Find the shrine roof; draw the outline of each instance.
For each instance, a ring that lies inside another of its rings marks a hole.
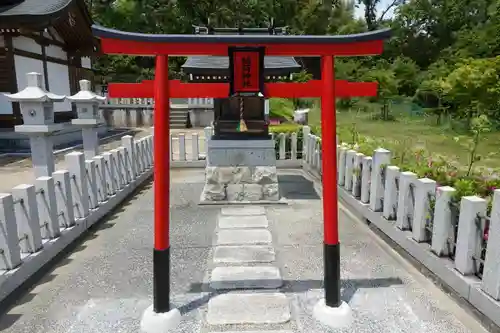
[[[72,4],[73,0],[46,0],[42,1],[38,0],[3,0],[0,5],[0,16],[2,21],[9,20],[18,20],[22,19],[27,20],[46,20],[52,16],[57,17]]]
[[[34,31],[39,32],[45,29],[52,27],[63,40],[69,50],[78,50],[84,55],[88,56],[93,54],[98,44],[98,40],[93,36],[91,28],[93,22],[84,0],[0,0],[0,29],[4,30],[7,29],[18,30],[22,35],[27,32]],[[46,31],[52,39],[58,42],[57,38],[51,35],[51,31]]]
[[[183,70],[188,74],[211,75],[227,75],[229,72],[229,58],[221,56],[193,56],[188,58],[184,65],[182,65]],[[284,75],[288,73],[300,72],[301,67],[293,57],[267,56],[264,59],[264,73],[267,75]]]
[[[214,74],[225,75],[229,75],[229,58],[222,56],[190,56],[182,67],[185,72],[189,74],[208,75]],[[193,26],[195,35],[216,35],[220,36],[229,35],[252,35],[256,36],[275,35],[286,35],[286,27],[252,28],[210,28],[202,26]],[[290,73],[299,72],[302,68],[293,57],[275,56],[266,56],[264,59],[264,71],[265,75],[287,75]]]

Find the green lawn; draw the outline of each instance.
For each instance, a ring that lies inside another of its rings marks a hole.
[[[450,162],[455,161],[462,165],[468,165],[469,147],[469,142],[470,137],[452,130],[447,125],[435,126],[435,119],[427,119],[423,116],[411,116],[407,113],[400,113],[394,112],[395,121],[388,121],[372,120],[370,115],[364,112],[346,111],[337,111],[337,131],[341,141],[353,142],[353,133],[357,133],[361,136],[374,140],[381,146],[391,150],[396,150],[423,149],[435,156],[439,155],[447,158]],[[486,134],[481,141],[477,151],[483,158],[476,163],[474,167],[500,168],[500,132]],[[309,118],[309,124],[315,126],[320,125],[320,113],[319,109],[312,109]]]

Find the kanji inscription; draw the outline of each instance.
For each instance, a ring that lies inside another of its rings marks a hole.
[[[232,59],[231,63],[232,67],[231,74],[232,90],[231,95],[237,94],[240,95],[256,95],[261,92],[262,86],[262,63],[263,57],[260,49],[252,50],[236,50],[238,49],[232,51]]]

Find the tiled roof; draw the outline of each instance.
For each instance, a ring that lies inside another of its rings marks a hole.
[[[42,16],[54,14],[66,8],[74,0],[31,0],[17,1],[9,0],[7,5],[3,5],[4,1],[0,1],[0,16],[4,17],[13,16]]]
[[[220,56],[194,56],[188,58],[186,62],[182,67],[187,73],[191,73],[195,69],[199,71],[205,69],[224,70],[228,70],[229,66],[229,58]],[[276,70],[289,70],[292,72],[300,70],[301,66],[297,63],[293,57],[288,57],[268,56],[264,58],[264,63],[265,71],[268,72]]]

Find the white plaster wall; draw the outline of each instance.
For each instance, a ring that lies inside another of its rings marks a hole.
[[[42,53],[41,48],[41,46],[34,41],[35,40],[22,36],[18,36],[20,37],[14,37],[13,40],[13,45],[15,49],[17,49],[31,52],[35,53],[40,54]]]
[[[50,57],[52,57],[63,60],[67,61],[67,54],[65,51],[64,52],[60,46],[53,45],[50,45],[46,46],[46,55]]]
[[[25,57],[17,55],[14,55],[15,69],[16,73],[17,87],[17,92],[25,88],[27,84],[26,78],[26,74],[30,72],[35,72],[39,73],[43,75],[43,62],[39,60]],[[0,114],[12,114],[12,108],[11,104],[7,100],[3,100],[4,96],[2,95],[0,98]],[[44,80],[41,81],[44,82]]]
[[[50,27],[49,29],[54,37],[55,37],[57,41],[62,42],[64,42],[64,39],[60,37],[60,35],[56,32],[54,28]]]
[[[70,86],[69,71],[68,66],[50,62],[47,62],[48,75],[48,79],[50,90],[50,92],[60,95],[70,96]],[[54,105],[54,112],[65,111],[71,111],[71,105],[69,101],[65,100],[64,102],[56,103]]]
[[[50,35],[48,31],[44,31],[43,34],[43,36],[52,40],[54,40],[55,39],[51,37],[54,36],[56,40],[60,42],[64,42],[64,41],[58,34],[55,30],[54,28],[50,27],[47,29],[50,31]]]
[[[91,69],[92,67],[91,61],[90,57],[82,57],[81,59],[81,63],[83,68]]]
[[[25,57],[17,55],[14,55],[15,65],[17,84],[17,91],[21,90],[25,88],[27,84],[26,79],[26,74],[31,72],[35,72],[39,73],[43,76],[44,75],[43,66],[43,62],[40,60]],[[44,82],[44,80],[41,81]]]
[[[9,93],[7,92],[0,92],[0,114],[12,114],[13,112],[12,105],[10,101],[4,96],[4,93]]]

